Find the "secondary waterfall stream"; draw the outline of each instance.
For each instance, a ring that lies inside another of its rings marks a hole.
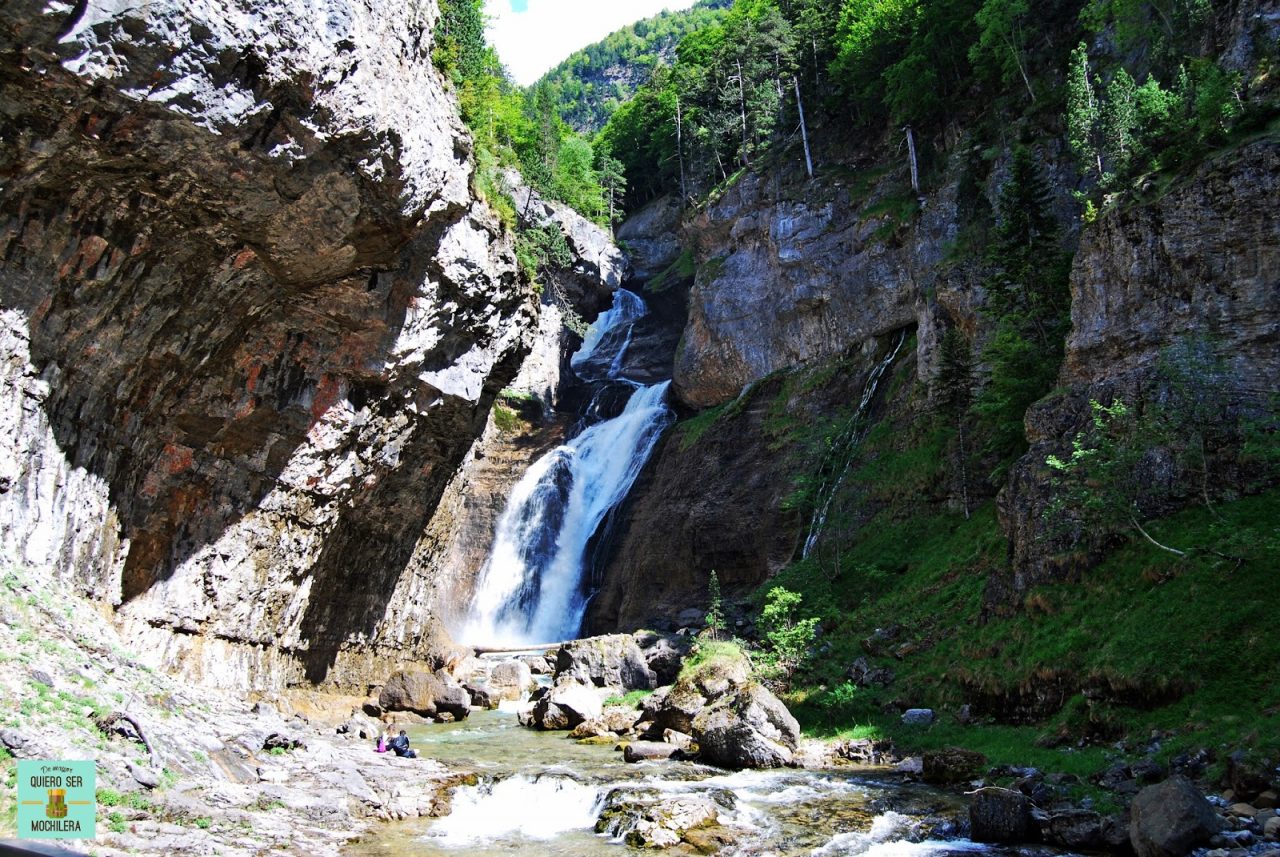
[[[625,377],[625,360],[636,321],[647,313],[642,298],[619,288],[610,307],[587,332],[581,347],[569,361],[577,377],[597,385],[596,399],[617,397],[619,386],[629,389],[625,408],[614,418],[590,423],[602,404],[593,400],[582,432],[538,459],[514,487],[497,524],[490,553],[480,573],[469,619],[460,636],[464,641],[494,645],[519,645],[572,638],[577,633],[590,597],[584,579],[587,545],[609,512],[624,499],[662,433],[675,417],[665,403],[668,381],[646,387]]]

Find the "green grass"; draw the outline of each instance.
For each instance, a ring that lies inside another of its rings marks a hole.
[[[494,423],[500,432],[507,434],[517,431],[523,424],[519,414],[512,408],[501,402],[496,402],[493,407],[493,415]]]
[[[1222,521],[1200,506],[1151,524],[1153,535],[1186,545],[1214,545],[1226,528],[1234,532],[1233,543],[1255,546],[1240,564],[1207,553],[1185,561],[1136,540],[1124,545],[1079,581],[1037,587],[1010,616],[981,615],[986,576],[1003,565],[1005,543],[990,502],[965,521],[960,515],[880,513],[861,529],[861,538],[840,557],[838,577],[823,574],[812,562],[794,564],[769,583],[802,592],[808,614],[825,616],[824,652],[791,700],[805,730],[816,735],[848,735],[851,730],[876,731],[910,752],[954,744],[985,752],[994,763],[1029,764],[1080,775],[1105,767],[1101,748],[1127,736],[1143,740],[1155,729],[1164,733],[1161,758],[1204,746],[1225,754],[1242,746],[1280,760],[1280,681],[1259,665],[1280,662],[1280,636],[1268,597],[1280,553],[1280,489],[1217,506]],[[1036,722],[1021,725],[984,720],[975,726],[961,726],[948,715],[966,701],[990,700],[993,713],[1007,700],[1061,680],[1064,703]],[[862,641],[891,624],[901,629],[870,661],[894,670],[898,679],[887,689],[842,689],[844,668],[866,652]],[[937,708],[940,721],[928,730],[908,729],[880,709],[889,700]],[[1065,751],[1036,746],[1037,740],[1054,734],[1084,748]]]
[[[736,641],[699,640],[683,661],[678,679],[682,681],[692,678],[695,674],[704,669],[714,670],[732,665],[734,662],[748,659],[742,646]]]
[[[662,293],[677,283],[694,277],[697,271],[696,261],[691,250],[685,249],[674,262],[645,285],[645,291],[654,294]]]
[[[678,425],[680,450],[686,452],[696,445],[699,441],[721,416],[725,414],[730,404],[726,403],[721,405],[709,408],[682,422]]]
[[[641,701],[651,695],[653,690],[634,690],[622,695],[609,696],[604,702],[605,705],[616,705],[632,707],[637,707]]]

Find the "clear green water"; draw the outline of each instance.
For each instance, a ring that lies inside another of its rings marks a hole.
[[[421,819],[384,825],[348,850],[356,856],[419,855],[426,857],[490,857],[494,855],[562,855],[566,857],[623,857],[637,850],[592,830],[604,796],[616,788],[659,799],[724,790],[733,793],[732,808],[721,815],[729,843],[718,852],[725,855],[872,855],[876,857],[923,857],[990,849],[947,836],[947,820],[963,813],[958,797],[902,782],[887,772],[867,769],[820,772],[791,770],[729,773],[685,762],[626,763],[612,747],[580,745],[558,733],[544,733],[519,727],[513,714],[481,711],[462,723],[410,728],[411,740],[420,755],[438,759],[453,769],[475,771],[481,783],[455,789],[452,814],[442,819]],[[662,854],[691,854],[697,852],[683,844]]]

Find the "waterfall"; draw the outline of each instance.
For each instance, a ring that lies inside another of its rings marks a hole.
[[[601,314],[570,361],[575,373],[587,381],[619,380],[634,389],[620,415],[592,425],[536,461],[514,487],[495,529],[494,543],[479,576],[470,618],[461,636],[466,641],[508,645],[557,641],[577,634],[590,596],[584,586],[584,561],[588,543],[609,512],[624,499],[663,432],[675,418],[664,402],[670,382],[645,387],[621,377],[622,359],[630,343],[632,324],[646,312],[641,298],[619,289],[611,309]]]
[[[872,370],[865,383],[857,408],[833,443],[830,453],[819,470],[819,485],[815,510],[802,552],[802,558],[808,558],[820,539],[833,501],[847,474],[852,458],[852,452],[862,440],[867,428],[865,414],[873,399],[884,374],[896,358],[906,339],[906,329],[900,332],[895,345]],[[840,467],[839,474],[834,473],[836,466]]]

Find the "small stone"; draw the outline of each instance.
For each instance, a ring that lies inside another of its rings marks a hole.
[[[16,730],[11,728],[0,729],[0,742],[7,748],[11,750],[18,750],[26,746],[29,739]]]
[[[909,757],[899,762],[895,767],[896,771],[909,774],[920,775],[923,773],[923,762],[921,758],[917,757]]]
[[[932,709],[920,708],[915,708],[906,710],[901,716],[901,723],[908,725],[928,726],[932,724],[934,720],[934,713]]]
[[[160,784],[161,778],[159,774],[151,769],[137,765],[132,762],[127,762],[126,766],[130,774],[136,782],[148,789],[154,789]]]
[[[663,732],[663,742],[667,744],[672,745],[684,751],[688,751],[694,743],[692,736],[685,733],[670,729],[665,729]]]
[[[46,671],[39,669],[33,669],[30,673],[30,677],[34,681],[52,688],[54,683],[53,678]]]
[[[1266,809],[1275,808],[1280,805],[1280,800],[1275,790],[1268,790],[1259,794],[1257,798],[1253,801],[1253,805],[1261,809]]]
[[[1269,839],[1275,840],[1280,838],[1280,815],[1269,819],[1265,824],[1263,828],[1264,835]]]
[[[1230,806],[1227,811],[1231,815],[1244,818],[1253,818],[1257,812],[1256,808],[1249,804],[1245,803],[1235,803]]]
[[[627,744],[623,751],[625,761],[631,763],[649,760],[662,760],[669,759],[681,752],[678,747],[661,742],[640,741]]]

